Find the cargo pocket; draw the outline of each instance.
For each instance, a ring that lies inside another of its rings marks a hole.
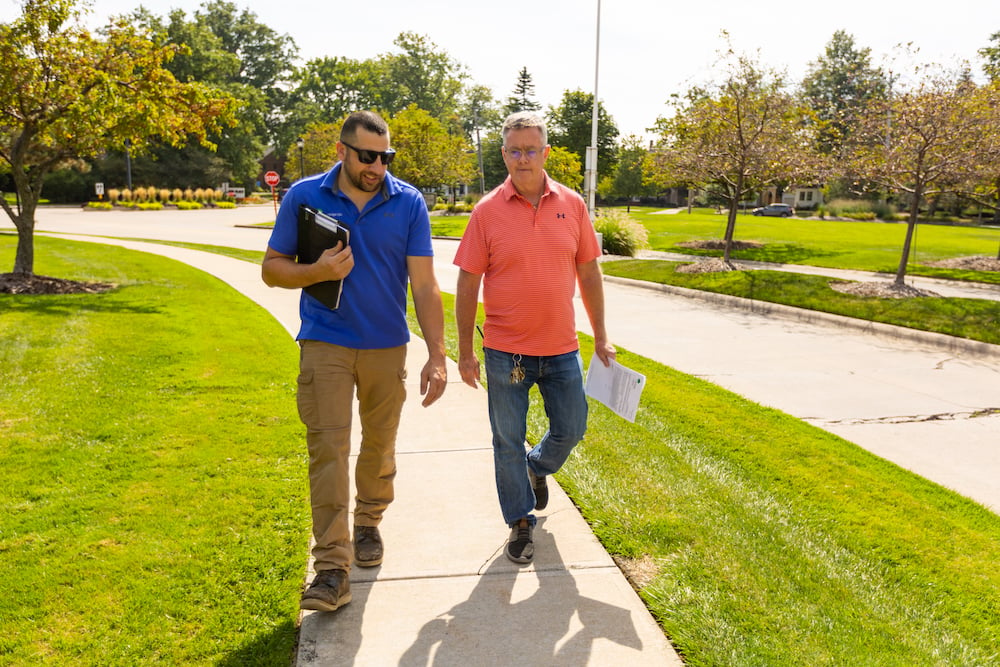
[[[300,419],[308,428],[316,428],[318,421],[318,411],[313,369],[308,369],[300,372],[297,379],[297,405]]]

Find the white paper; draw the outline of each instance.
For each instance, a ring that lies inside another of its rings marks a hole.
[[[641,394],[646,382],[645,376],[626,367],[615,361],[611,361],[610,366],[606,367],[595,354],[589,365],[585,387],[587,395],[597,400],[628,421],[634,422]]]

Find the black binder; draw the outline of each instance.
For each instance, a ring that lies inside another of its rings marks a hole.
[[[346,248],[349,243],[349,230],[333,218],[303,204],[299,207],[298,222],[298,241],[297,262],[305,264],[315,263],[324,251],[335,246],[339,240]],[[339,306],[343,285],[342,280],[324,281],[303,288],[306,292],[334,311]]]

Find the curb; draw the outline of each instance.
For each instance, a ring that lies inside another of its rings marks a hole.
[[[705,291],[605,275],[604,280],[611,283],[706,301],[728,308],[764,315],[774,315],[808,323],[816,323],[852,329],[860,332],[911,341],[935,347],[950,352],[994,359],[1000,358],[1000,345],[992,344],[939,333],[922,331],[910,328],[795,307]]]

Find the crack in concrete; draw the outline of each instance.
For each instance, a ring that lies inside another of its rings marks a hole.
[[[939,413],[929,415],[891,416],[868,418],[833,420],[826,421],[827,424],[843,424],[847,425],[860,424],[878,424],[882,423],[889,424],[916,423],[965,419],[972,419],[1000,415],[1000,408],[984,408],[971,411]]]

